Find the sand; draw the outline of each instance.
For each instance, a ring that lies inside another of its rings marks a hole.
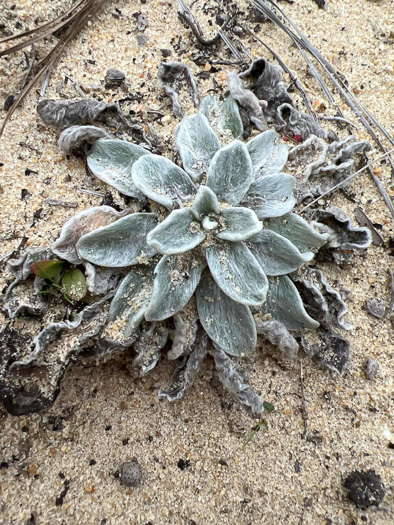
[[[265,417],[266,423],[248,444],[244,445],[256,422],[243,412],[212,379],[214,365],[208,360],[193,389],[180,401],[173,404],[158,400],[157,391],[170,382],[172,363],[162,362],[150,375],[139,379],[128,354],[104,363],[78,362],[69,369],[55,404],[42,413],[21,417],[10,416],[0,407],[0,524],[134,524],[139,525],[278,524],[345,525],[366,523],[386,525],[394,523],[394,403],[393,386],[394,352],[391,320],[371,317],[364,306],[367,299],[377,296],[388,304],[390,297],[388,271],[394,261],[387,247],[371,246],[366,254],[356,254],[349,265],[320,264],[331,284],[348,292],[349,320],[355,328],[345,336],[351,341],[351,361],[344,376],[339,378],[304,356],[288,362],[269,346],[240,362],[256,391],[276,409]],[[185,61],[196,75],[210,66],[196,66],[190,56],[198,48],[190,31],[177,20],[177,2],[111,1],[72,44],[51,76],[46,96],[55,98],[78,97],[71,83],[60,85],[67,74],[92,96],[108,101],[125,97],[125,92],[104,89],[105,70],[113,66],[125,72],[129,92],[144,95],[123,107],[134,112],[139,122],[146,122],[148,109],[160,109],[166,116],[151,123],[170,157],[172,136],[177,121],[157,81],[157,66],[163,58],[161,49],[171,49],[171,59]],[[105,185],[87,175],[81,159],[64,157],[57,148],[57,132],[44,126],[34,110],[38,97],[35,90],[11,120],[0,143],[1,256],[18,246],[24,234],[30,247],[54,242],[64,222],[78,211],[100,203],[101,197],[78,192],[83,188],[106,193]],[[344,73],[359,98],[390,132],[394,135],[394,97],[393,0],[331,0],[326,10],[319,10],[313,0],[280,4],[321,52]],[[364,172],[347,188],[356,201],[352,203],[338,192],[327,200],[353,216],[356,206],[361,206],[373,222],[382,224],[381,234],[386,241],[393,235],[393,220],[368,174]],[[374,469],[382,478],[387,491],[381,507],[361,511],[348,501],[342,486],[343,479],[355,469]],[[64,11],[71,2],[19,1],[3,0],[0,21],[15,31],[32,27],[38,14],[40,24]],[[325,104],[324,115],[335,114],[309,74],[298,52],[275,26],[262,23],[259,36],[270,41],[287,65],[304,81],[315,107]],[[137,457],[142,473],[141,483],[135,488],[121,486],[118,473],[123,463]],[[230,66],[215,66],[221,70],[197,81],[201,96],[213,87],[213,78],[223,87]],[[0,75],[4,78],[19,71],[24,57],[22,53],[0,61]],[[375,381],[366,380],[365,369],[369,356],[379,361],[380,369]],[[394,191],[388,167],[377,165],[376,173],[391,195]],[[307,439],[303,438],[304,423],[300,384],[301,361],[308,426]],[[193,8],[210,37],[214,32],[198,1]],[[48,206],[47,197],[77,203],[78,209]],[[255,42],[245,40],[253,57],[270,56]],[[137,29],[138,11],[150,22],[143,33]],[[190,96],[181,97],[189,113],[194,113]],[[137,44],[139,33],[150,37],[145,47]],[[11,277],[5,270],[1,278],[2,291]],[[344,107],[345,116],[356,123],[356,117]],[[223,45],[218,55],[230,59]],[[10,92],[3,88],[0,92],[4,100]],[[358,137],[368,137],[360,125]],[[38,219],[32,227],[34,215],[42,208]],[[375,145],[371,157],[380,155]],[[55,40],[50,39],[43,45],[49,47]],[[21,200],[22,188],[29,193]]]

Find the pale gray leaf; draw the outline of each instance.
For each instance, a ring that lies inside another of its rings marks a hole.
[[[292,336],[284,325],[275,319],[270,319],[263,321],[256,321],[256,329],[258,334],[263,336],[268,341],[272,344],[278,347],[278,348],[286,357],[295,358],[298,352],[299,346],[295,338]]]
[[[194,220],[193,214],[191,208],[184,208],[179,210],[175,210],[162,222],[153,229],[148,235],[147,240],[149,244],[157,249],[161,253],[168,255],[182,253],[191,250],[203,241],[207,235],[201,230],[200,224]]]
[[[78,255],[76,247],[77,243],[81,237],[97,229],[108,225],[114,222],[122,216],[122,213],[117,212],[115,209],[109,206],[96,206],[85,210],[77,214],[64,225],[58,239],[52,244],[51,249],[56,255],[72,264],[81,264],[84,260]]]
[[[287,161],[288,155],[288,147],[283,143],[281,143],[281,137],[273,130],[267,130],[257,136],[251,140],[246,145],[252,161],[255,178],[266,175],[275,174],[281,172]]]
[[[207,247],[205,251],[206,258],[212,275],[219,287],[230,297],[235,301],[241,304],[259,306],[265,299],[268,287],[268,280],[260,265],[245,244],[241,242],[223,242],[219,244]]]
[[[168,159],[164,157],[156,155],[149,155],[141,158],[135,163],[132,169],[132,179],[137,188],[146,196],[172,210],[176,203],[181,204],[191,200],[197,191],[196,187],[186,172]]]
[[[118,220],[114,223],[96,230],[81,237],[77,244],[77,250],[78,254],[81,258],[99,266],[114,267],[124,267],[137,264],[144,258],[151,257],[157,253],[155,248],[146,243],[146,239],[148,234],[156,224],[156,215],[152,213],[134,213]]]
[[[247,192],[253,179],[253,171],[250,157],[245,145],[241,142],[236,140],[219,150],[212,159],[208,172],[207,181],[207,186],[212,189],[217,196],[219,200],[234,206],[240,203]]]
[[[233,362],[226,354],[220,346],[214,344],[212,352],[214,359],[219,379],[224,386],[241,405],[253,417],[261,419],[263,411],[263,400],[249,385],[245,384],[244,379],[241,373],[237,371]]]
[[[146,323],[139,337],[133,346],[138,355],[133,361],[133,366],[139,366],[140,370],[140,376],[144,376],[155,367],[161,357],[162,351],[166,344],[168,339],[168,329],[164,323]]]
[[[296,180],[290,175],[283,173],[277,173],[275,174],[262,176],[252,183],[241,204],[254,210],[257,215],[260,219],[282,216],[290,212],[296,204],[296,200],[293,194],[293,188]]]
[[[87,289],[94,295],[103,295],[107,293],[111,290],[115,288],[118,282],[120,276],[118,269],[111,268],[97,267],[86,261],[85,266],[85,272]]]
[[[256,214],[251,209],[240,207],[229,207],[222,210],[221,216],[219,222],[220,226],[216,236],[221,239],[231,241],[233,242],[245,240],[255,235],[262,230],[263,224],[259,220]]]
[[[288,330],[293,330],[298,331],[304,328],[313,329],[318,327],[319,323],[311,318],[306,311],[299,293],[290,278],[285,276],[274,277],[269,279],[269,288],[266,301],[261,307],[260,310],[263,315],[270,314],[275,319],[285,325]]]
[[[113,139],[100,139],[93,144],[92,148],[87,157],[87,163],[89,168],[94,175],[101,180],[117,189],[121,193],[130,197],[141,198],[141,194],[133,182],[131,173],[133,164],[142,156],[150,155],[149,151],[137,145],[124,141]]]
[[[178,359],[179,357],[189,355],[196,340],[197,331],[199,326],[198,319],[198,314],[195,300],[191,299],[187,305],[179,312],[173,316],[175,331],[173,343],[171,349],[167,354],[167,358],[170,360]]]
[[[234,301],[219,288],[208,272],[205,272],[196,291],[197,305],[200,321],[209,337],[228,353],[235,356],[239,356],[253,352],[256,345],[256,329],[254,319],[248,306],[239,303]]]
[[[319,248],[327,242],[328,234],[321,234],[310,226],[309,223],[294,213],[290,213],[278,218],[273,218],[267,221],[266,228],[267,228],[288,239],[302,252],[307,252],[313,249]]]
[[[290,104],[285,103],[278,106],[277,113],[278,129],[294,135],[300,135],[303,139],[307,139],[312,134],[320,138],[326,139],[328,133],[317,123],[313,117],[298,110]]]
[[[247,245],[267,276],[272,276],[285,275],[296,270],[314,257],[313,252],[300,253],[298,249],[286,238],[270,230],[265,229],[247,241]]]
[[[180,124],[176,140],[176,144],[182,159],[184,168],[194,181],[199,181],[203,173],[208,172],[208,167],[213,156],[220,147],[219,140],[210,126],[207,118],[201,113],[197,113],[196,115],[184,118]]]
[[[230,71],[228,74],[228,85],[231,95],[247,112],[251,121],[260,131],[264,131],[266,128],[265,120],[261,105],[259,100],[253,92],[245,88],[242,81],[239,77],[236,71]]]
[[[242,138],[243,132],[243,124],[240,115],[238,106],[233,97],[228,96],[224,102],[221,106],[219,110],[219,121],[218,126],[221,132],[225,132],[229,130],[234,138],[238,139]]]
[[[95,126],[71,126],[63,131],[60,136],[58,143],[59,149],[68,154],[86,144],[91,144],[100,139],[109,139],[110,135],[103,129]]]
[[[191,257],[188,255],[180,255],[164,256],[155,269],[155,276],[153,292],[147,312],[145,314],[145,318],[149,321],[159,321],[171,317],[185,307],[192,296],[200,280],[202,272],[206,265],[204,260]]]
[[[111,303],[109,315],[109,323],[112,323],[112,329],[122,332],[122,339],[127,340],[129,339],[144,317],[146,311],[150,300],[153,288],[153,266],[146,266],[138,265],[133,267],[126,277],[121,282]]]
[[[221,210],[219,202],[216,196],[212,190],[206,186],[200,186],[196,197],[193,204],[192,210],[194,217],[198,220],[209,213],[220,214]]]

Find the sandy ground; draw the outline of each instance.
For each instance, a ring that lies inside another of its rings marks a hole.
[[[208,361],[194,387],[183,400],[172,405],[158,400],[157,391],[170,382],[172,366],[163,362],[148,376],[139,380],[127,355],[103,364],[77,363],[69,370],[56,403],[43,413],[17,418],[0,409],[0,524],[136,524],[140,525],[277,524],[345,525],[358,524],[391,525],[394,521],[394,448],[394,418],[392,321],[373,318],[365,309],[366,299],[376,296],[389,303],[388,269],[393,264],[387,248],[371,246],[366,255],[355,255],[349,266],[320,265],[333,284],[349,293],[349,320],[355,328],[348,336],[353,354],[347,372],[340,379],[304,357],[288,363],[268,347],[241,362],[255,389],[277,409],[266,417],[267,423],[246,447],[242,447],[255,424],[212,380],[213,366]],[[58,98],[77,96],[70,82],[64,87],[59,84],[68,74],[91,95],[106,100],[124,98],[125,93],[104,89],[103,80],[108,66],[125,71],[130,93],[142,93],[143,98],[127,105],[143,123],[147,118],[146,109],[162,109],[167,116],[151,124],[170,154],[170,136],[177,121],[157,83],[156,72],[164,49],[171,49],[171,59],[185,61],[196,74],[209,67],[197,66],[189,59],[197,44],[190,32],[176,18],[176,1],[112,1],[70,47],[51,77],[46,96]],[[47,197],[78,203],[78,210],[100,203],[101,198],[79,193],[81,188],[106,192],[104,185],[86,175],[81,159],[66,158],[57,150],[57,132],[45,128],[34,111],[38,96],[35,91],[16,113],[0,144],[1,198],[2,221],[0,227],[1,255],[16,247],[25,234],[31,246],[53,242],[63,224],[76,210],[47,206]],[[345,74],[361,101],[394,134],[393,25],[394,1],[332,0],[324,12],[311,0],[296,0],[292,5],[280,4],[324,55]],[[366,172],[350,186],[355,204],[338,194],[329,201],[352,214],[360,204],[373,222],[380,223],[385,241],[393,235],[393,220]],[[381,507],[360,511],[346,499],[341,481],[356,468],[377,470],[386,486],[386,494]],[[57,15],[71,4],[65,1],[24,0],[16,3],[3,0],[0,21],[14,31],[32,27],[38,14],[40,23]],[[305,83],[316,108],[325,100],[290,42],[272,24],[262,24],[258,35],[271,43],[285,61]],[[117,473],[122,463],[136,456],[142,469],[142,483],[135,489],[121,486]],[[229,66],[217,66],[219,71],[197,81],[201,95],[213,87],[213,78],[223,87]],[[300,383],[300,359],[303,363],[306,406],[308,417],[308,439],[302,439],[303,423]],[[0,61],[0,74],[3,78],[20,70],[24,55]],[[138,11],[150,22],[143,34],[150,38],[144,47],[136,44]],[[374,381],[366,381],[365,367],[368,356],[380,362],[380,372]],[[384,165],[376,172],[392,195],[390,172]],[[253,57],[267,56],[258,44],[245,40]],[[198,1],[193,10],[213,35]],[[40,219],[31,227],[34,213],[41,208]],[[1,290],[10,276],[3,271]],[[230,58],[223,45],[218,56]],[[326,103],[325,115],[336,112]],[[0,93],[4,100],[10,92],[3,88]],[[345,114],[354,121],[354,115],[344,107]],[[29,191],[22,201],[21,189]],[[359,137],[367,136],[360,127]]]

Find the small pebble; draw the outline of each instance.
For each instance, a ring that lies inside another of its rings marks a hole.
[[[344,482],[344,486],[348,491],[347,497],[360,509],[364,510],[372,506],[378,506],[382,501],[385,494],[385,489],[380,475],[373,470],[363,471],[356,470],[349,475]]]
[[[372,380],[375,379],[380,367],[378,362],[372,358],[369,358],[366,365],[366,376],[368,380]]]
[[[105,88],[120,87],[123,83],[125,79],[125,75],[122,71],[115,69],[111,69],[106,70],[105,83]]]
[[[385,306],[383,302],[380,299],[376,298],[372,298],[367,301],[366,305],[369,312],[370,313],[374,316],[378,318],[383,318],[383,317],[385,313]]]
[[[122,464],[121,469],[121,484],[127,486],[136,487],[140,483],[141,477],[141,473],[139,465],[137,459],[133,458],[130,462],[126,462]]]

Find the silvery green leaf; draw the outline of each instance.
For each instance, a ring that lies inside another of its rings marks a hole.
[[[271,175],[267,175],[259,178],[252,183],[241,204],[255,211],[258,217],[261,219],[281,216],[290,212],[296,204],[296,200],[293,194],[293,188],[296,180],[290,175],[281,173]]]
[[[211,94],[204,97],[200,104],[199,111],[199,112],[203,114],[208,120],[210,122],[211,120],[210,115],[211,117],[211,112],[217,105],[217,101],[215,95]]]
[[[288,156],[288,149],[286,145],[278,143],[281,137],[273,130],[267,130],[257,136],[247,143],[247,148],[252,161],[255,178],[265,175],[274,174],[280,172],[286,164]]]
[[[113,139],[100,139],[94,143],[87,157],[87,163],[89,168],[96,177],[117,189],[120,193],[132,197],[141,198],[141,194],[132,181],[131,171],[133,165],[141,156],[150,155],[149,151],[137,145],[124,141]]]
[[[156,321],[163,320],[172,316],[184,308],[192,296],[200,280],[201,274],[206,265],[204,260],[196,260],[188,255],[180,255],[164,256],[155,269],[155,276],[153,292],[148,309],[144,317],[149,321]]]
[[[195,222],[194,217],[190,208],[184,208],[179,210],[175,210],[162,222],[153,229],[148,235],[147,240],[148,244],[156,248],[161,253],[168,255],[182,253],[191,250],[203,241],[207,235],[202,231],[199,223]]]
[[[219,110],[219,120],[218,127],[220,131],[225,132],[226,130],[230,130],[232,135],[235,139],[241,138],[244,132],[242,120],[240,116],[238,105],[232,97],[229,95],[221,106]]]
[[[121,213],[118,212],[113,208],[109,206],[96,206],[78,213],[63,226],[59,238],[52,244],[51,249],[56,255],[72,264],[80,264],[84,261],[78,255],[76,248],[78,240],[84,235],[92,231],[112,223],[121,217]]]
[[[265,227],[289,239],[301,252],[305,252],[315,248],[319,248],[327,242],[329,235],[327,234],[321,234],[310,226],[309,223],[294,213],[290,213],[278,218],[273,218],[268,221]]]
[[[311,329],[319,327],[319,323],[311,318],[306,311],[299,293],[290,278],[285,276],[274,277],[269,280],[269,288],[266,301],[261,307],[261,311],[263,315],[267,314],[271,314],[273,318],[285,325],[288,330],[300,330],[307,327]]]
[[[222,209],[221,217],[219,221],[220,225],[219,232],[215,235],[220,239],[232,241],[232,242],[246,240],[260,232],[263,226],[254,212],[248,208],[238,207],[230,207]]]
[[[247,244],[250,250],[262,268],[266,275],[271,276],[284,275],[293,272],[312,259],[314,255],[311,251],[301,254],[297,248],[286,238],[270,230],[264,229],[259,233],[250,239]]]
[[[275,319],[269,319],[265,321],[256,321],[256,329],[258,334],[261,335],[272,344],[278,347],[279,350],[288,357],[295,358],[298,352],[299,346],[295,338],[292,336],[284,325]]]
[[[212,353],[214,358],[219,379],[225,387],[232,395],[248,412],[252,417],[261,418],[263,411],[263,402],[261,397],[255,393],[253,389],[249,385],[245,384],[245,381],[242,375],[236,368],[234,363],[218,345],[213,345]]]
[[[237,302],[246,305],[260,305],[265,299],[268,287],[268,280],[260,265],[245,244],[241,242],[223,242],[219,245],[210,246],[205,249],[205,253],[209,268],[214,279],[223,292]]]
[[[196,291],[197,305],[200,321],[209,337],[221,347],[226,352],[231,355],[238,356],[250,353],[255,349],[256,341],[256,331],[254,319],[248,307],[232,300],[219,288],[208,272],[205,272]]]
[[[119,325],[119,329],[122,333],[122,339],[126,340],[129,339],[142,320],[147,309],[150,300],[153,287],[153,265],[149,266],[138,265],[133,267],[126,277],[121,282],[110,306],[109,317],[109,323],[115,323]]]
[[[88,262],[84,262],[85,270],[87,290],[94,295],[103,295],[107,293],[111,290],[115,288],[119,280],[119,269],[109,268],[102,267],[93,265]]]
[[[228,145],[220,149],[215,155],[212,160],[208,171],[207,182],[207,186],[212,189],[217,196],[219,200],[234,206],[240,203],[247,192],[253,179],[253,170],[250,157],[245,145],[241,141],[235,140]]]
[[[163,205],[172,211],[174,204],[189,201],[196,193],[197,189],[187,173],[182,169],[165,157],[155,155],[141,157],[133,166],[132,171],[132,180],[138,189],[149,198]]]
[[[195,218],[199,220],[202,216],[207,215],[210,213],[220,214],[221,210],[219,202],[216,196],[212,190],[206,186],[200,186],[193,204],[192,211]]]
[[[220,147],[220,142],[210,126],[207,117],[201,113],[197,113],[196,115],[183,119],[180,125],[176,140],[176,145],[180,153],[183,163],[184,168],[189,175],[196,181],[200,180],[202,174],[207,172],[211,159]]]
[[[156,215],[152,213],[134,213],[118,220],[114,223],[96,230],[81,237],[77,244],[77,250],[78,254],[81,258],[99,266],[114,267],[125,267],[139,263],[143,257],[151,257],[157,253],[154,247],[147,244],[146,239],[148,234],[156,224]]]

